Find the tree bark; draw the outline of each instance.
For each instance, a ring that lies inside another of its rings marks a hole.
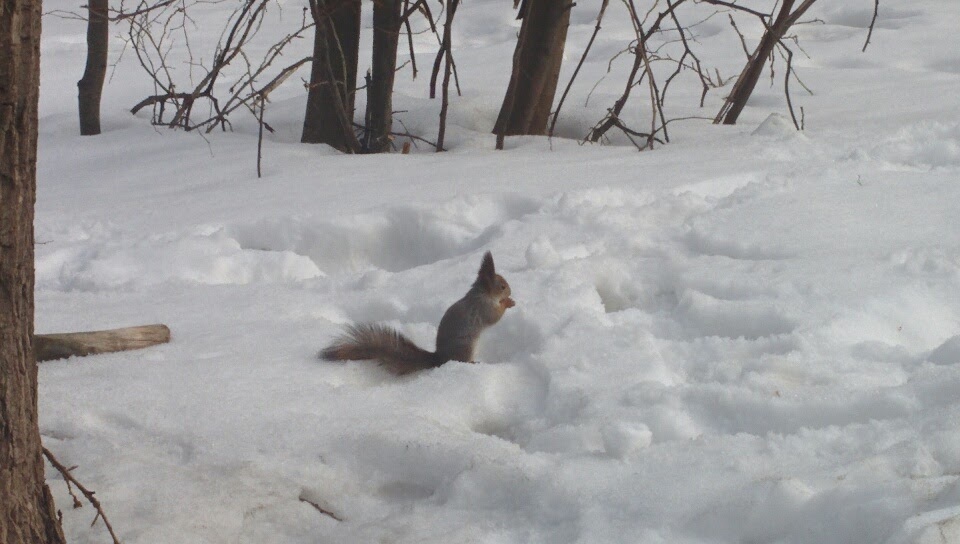
[[[367,92],[366,133],[364,146],[367,152],[376,153],[385,152],[390,149],[390,133],[392,129],[392,98],[396,69],[398,42],[401,24],[401,16],[402,0],[375,0],[373,8],[373,37],[372,70]]]
[[[28,0],[4,0],[0,5],[0,304],[0,540],[5,544],[62,544],[64,538],[50,491],[46,484],[38,423],[37,372],[32,343],[34,316],[34,251],[33,224],[36,187],[36,153],[37,139],[41,2]]]
[[[498,148],[502,147],[502,135],[532,134],[537,135],[545,134],[558,81],[572,4],[569,0],[523,0],[518,17],[523,19],[513,60],[513,70],[506,94],[494,130],[498,137]]]
[[[79,119],[81,135],[97,135],[101,133],[100,122],[100,113],[101,97],[107,68],[109,27],[108,10],[108,0],[88,0],[87,51],[86,67],[83,76],[78,82]]]
[[[353,124],[360,28],[361,0],[310,0],[311,9],[316,23],[313,60],[302,137],[302,143],[324,143],[345,152],[355,153],[360,151],[360,144],[353,131]]]

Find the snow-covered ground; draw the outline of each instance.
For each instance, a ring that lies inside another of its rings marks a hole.
[[[505,89],[517,26],[509,1],[469,0],[459,10],[455,44],[463,97],[452,97],[447,153],[350,157],[298,142],[305,96],[295,83],[277,91],[265,117],[278,131],[264,141],[264,178],[255,177],[256,123],[238,116],[233,133],[192,134],[155,128],[126,110],[152,91],[128,50],[105,91],[103,136],[78,137],[74,93],[85,55],[83,22],[44,17],[37,235],[37,331],[89,330],[163,321],[174,331],[172,343],[145,350],[48,363],[40,366],[41,429],[45,443],[99,498],[124,543],[528,543],[960,543],[960,26],[960,4],[954,0],[883,0],[871,46],[861,54],[873,2],[823,0],[812,14],[825,22],[797,28],[806,52],[794,61],[812,96],[792,84],[795,105],[804,107],[806,131],[797,134],[785,119],[781,62],[772,89],[766,75],[736,127],[689,121],[671,124],[671,144],[640,154],[623,138],[601,147],[577,143],[621,91],[629,58],[606,63],[633,36],[622,3],[612,1],[605,26],[567,103],[555,138],[509,138],[505,152],[494,152],[490,131]],[[431,349],[439,317],[470,286],[484,250],[491,250],[518,303],[481,341],[478,365],[452,364],[399,379],[368,363],[332,364],[315,355],[347,322],[385,321]],[[427,76],[402,72],[395,105],[408,129],[433,138],[440,104],[427,98]],[[698,27],[703,58],[729,78],[744,61],[740,44],[723,14]],[[71,543],[108,541],[89,507],[72,511],[65,486],[53,470],[48,473]],[[700,110],[698,81],[686,75],[670,93],[667,116],[714,115],[727,88],[713,90]],[[599,1],[586,0],[574,8],[561,84],[565,84],[592,31]],[[196,50],[215,41],[226,6],[212,3],[197,13]],[[638,128],[648,123],[645,89],[638,89],[625,115]],[[264,33],[299,18],[299,4],[288,0]],[[437,46],[430,34],[417,40],[422,71]]]

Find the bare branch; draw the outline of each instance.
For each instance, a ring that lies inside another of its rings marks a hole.
[[[728,14],[731,26],[733,27],[737,34],[746,57],[749,59],[751,54],[747,46],[745,37],[738,27],[734,18],[732,14]]]
[[[301,496],[299,500],[310,505],[319,512],[339,522],[344,520],[329,510],[322,507],[317,503],[313,501]]]
[[[793,70],[792,65],[793,53],[791,49],[784,44],[781,39],[781,51],[786,51],[786,65],[784,81],[784,92],[793,124],[797,130],[800,130],[800,126],[795,115],[789,89],[789,82]]]
[[[452,53],[452,36],[451,38],[453,20],[460,0],[448,0],[449,4],[447,7],[446,18],[441,49],[445,59],[444,64],[444,75],[442,85],[442,91],[440,117],[440,121],[436,146],[437,152],[444,151],[443,147],[446,128],[446,120],[449,102],[448,94],[449,82],[453,64]]]
[[[59,462],[56,458],[46,447],[42,447],[42,451],[44,455],[53,467],[59,471],[67,483],[75,485],[97,512],[91,525],[95,524],[98,518],[102,519],[109,533],[113,540],[114,544],[120,544],[120,541],[116,535],[99,501],[95,496],[95,492],[89,490],[80,483],[76,479],[71,472],[74,467],[69,469]],[[74,508],[81,506],[75,495],[71,491],[74,501]]]
[[[879,8],[879,0],[874,0],[874,9],[873,14],[866,39],[861,52],[865,52],[870,42],[876,21],[878,16]]]
[[[722,0],[696,0],[699,2],[726,7],[730,9],[743,12],[748,13],[757,17],[764,21],[770,18],[770,14],[763,13],[756,10],[741,6],[733,2]]]
[[[575,69],[562,94],[554,113],[548,133],[548,137],[552,138],[559,115],[560,111],[573,84],[588,55],[597,35],[601,29],[601,25],[609,0],[603,0],[597,18],[595,28]]]

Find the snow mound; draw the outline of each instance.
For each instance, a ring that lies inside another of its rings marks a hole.
[[[750,133],[755,136],[764,136],[780,138],[792,138],[797,136],[797,131],[791,120],[782,114],[776,113],[771,113],[758,127]]]
[[[884,161],[893,169],[952,170],[960,168],[960,122],[922,121],[900,129],[895,136],[873,149],[873,155],[878,159]]]
[[[241,285],[256,282],[298,281],[322,276],[320,269],[309,259],[290,251],[270,252],[245,249],[221,227],[201,227],[191,232],[137,237],[114,231],[105,237],[94,237],[82,243],[56,248],[40,252],[37,259],[37,284],[45,288],[63,290],[99,291],[121,288],[127,289],[171,282],[187,282],[212,285],[232,284]]]
[[[312,218],[276,218],[232,225],[227,229],[244,249],[297,254],[307,258],[326,271],[361,271],[372,267],[392,272],[397,272],[474,252],[502,233],[503,225],[535,211],[540,205],[536,200],[508,195],[499,197],[475,196],[456,199],[436,208],[409,206],[392,207],[385,210],[332,221]]]
[[[950,338],[930,353],[926,359],[937,364],[946,365],[960,363],[960,334]]]

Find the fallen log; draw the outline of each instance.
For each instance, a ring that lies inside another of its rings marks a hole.
[[[155,345],[170,342],[170,329],[164,324],[147,325],[99,331],[49,334],[38,334],[34,336],[34,348],[37,362],[39,362],[78,356],[140,349]]]

